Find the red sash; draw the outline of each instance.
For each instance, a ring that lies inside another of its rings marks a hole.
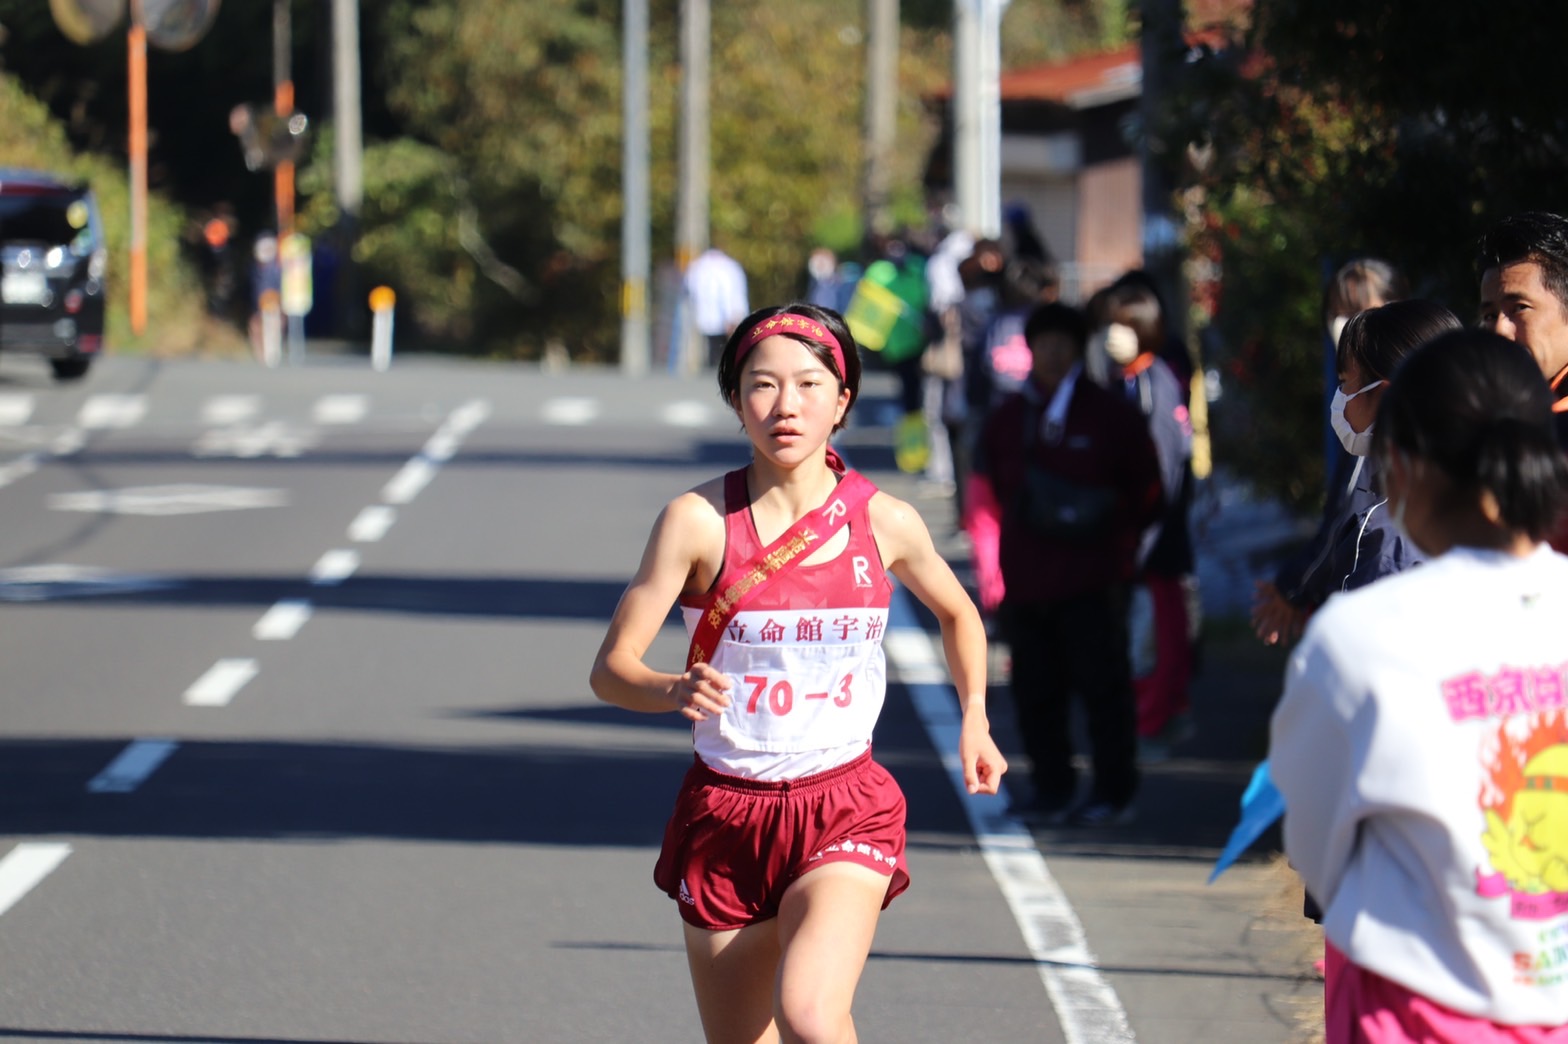
[[[698,622],[693,633],[687,659],[687,669],[699,662],[710,662],[724,628],[742,608],[808,556],[813,545],[828,541],[843,527],[852,511],[864,504],[876,490],[874,484],[856,471],[846,471],[827,503],[808,514],[737,570],[739,577],[719,595]]]

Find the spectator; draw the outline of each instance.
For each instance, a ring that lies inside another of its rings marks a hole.
[[[1324,909],[1327,1042],[1568,1042],[1568,976],[1563,975],[1562,950],[1568,929],[1568,819],[1563,810],[1568,741],[1562,711],[1568,643],[1568,561],[1542,544],[1568,494],[1568,467],[1552,431],[1551,393],[1527,351],[1486,330],[1452,331],[1416,350],[1396,371],[1379,407],[1371,453],[1380,462],[1394,523],[1431,559],[1426,565],[1331,600],[1315,615],[1287,667],[1284,698],[1271,722],[1271,770],[1285,801],[1284,839],[1288,856]]]
[[[1159,461],[1141,417],[1114,394],[1080,377],[1088,333],[1085,317],[1071,306],[1052,302],[1035,308],[1023,329],[1033,359],[1029,379],[988,417],[977,452],[976,470],[1001,506],[1000,563],[1005,589],[999,620],[1012,657],[1012,692],[1021,735],[1032,764],[1033,798],[1014,803],[1022,814],[1052,822],[1096,827],[1128,821],[1137,787],[1135,715],[1126,636],[1126,592],[1133,575],[1138,534],[1159,515]],[[1071,699],[1076,693],[1086,709],[1094,777],[1086,798],[1079,803],[1069,720]]]
[[[684,283],[695,326],[707,341],[707,362],[710,367],[716,367],[718,359],[731,332],[750,312],[746,276],[740,264],[716,245],[712,245],[689,264],[684,277]]]
[[[1189,626],[1186,586],[1195,569],[1189,519],[1193,480],[1191,465],[1192,430],[1184,386],[1161,355],[1169,340],[1160,300],[1151,288],[1136,280],[1114,284],[1104,301],[1109,388],[1140,411],[1157,451],[1165,506],[1159,518],[1143,534],[1139,549],[1139,575],[1131,601],[1132,671],[1138,707],[1138,735],[1145,760],[1161,760],[1191,732],[1190,698],[1193,634]]]
[[[1334,502],[1344,487],[1343,480],[1355,463],[1339,444],[1339,440],[1327,421],[1333,390],[1337,385],[1337,345],[1340,334],[1349,319],[1365,309],[1376,307],[1407,296],[1406,282],[1402,274],[1386,261],[1371,256],[1352,259],[1339,268],[1325,289],[1322,313],[1325,329],[1324,398],[1324,458],[1328,500]]]

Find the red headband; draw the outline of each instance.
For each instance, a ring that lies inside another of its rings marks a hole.
[[[830,330],[823,324],[806,316],[787,312],[781,313],[761,322],[744,336],[736,348],[734,362],[737,369],[750,350],[763,339],[777,335],[786,335],[818,342],[828,347],[838,368],[840,380],[848,380],[843,348]]]

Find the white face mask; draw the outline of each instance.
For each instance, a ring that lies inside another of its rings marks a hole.
[[[1345,450],[1352,455],[1364,457],[1370,453],[1372,442],[1373,427],[1369,426],[1365,432],[1356,432],[1345,417],[1345,408],[1348,403],[1363,394],[1386,383],[1380,380],[1365,386],[1352,395],[1346,395],[1341,388],[1337,388],[1330,406],[1330,423]]]
[[[1113,323],[1108,325],[1105,331],[1105,350],[1110,359],[1117,364],[1124,366],[1132,362],[1139,354],[1139,343],[1137,334],[1132,328],[1123,324]]]

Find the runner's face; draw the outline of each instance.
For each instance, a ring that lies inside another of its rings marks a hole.
[[[1568,365],[1568,309],[1545,286],[1540,265],[1533,262],[1520,262],[1485,271],[1480,286],[1482,326],[1527,348],[1544,374],[1549,380]]]
[[[797,463],[821,449],[846,411],[850,400],[849,390],[840,388],[839,381],[805,344],[791,337],[773,336],[760,341],[746,357],[740,379],[737,405],[745,430],[759,453],[780,463]]]

